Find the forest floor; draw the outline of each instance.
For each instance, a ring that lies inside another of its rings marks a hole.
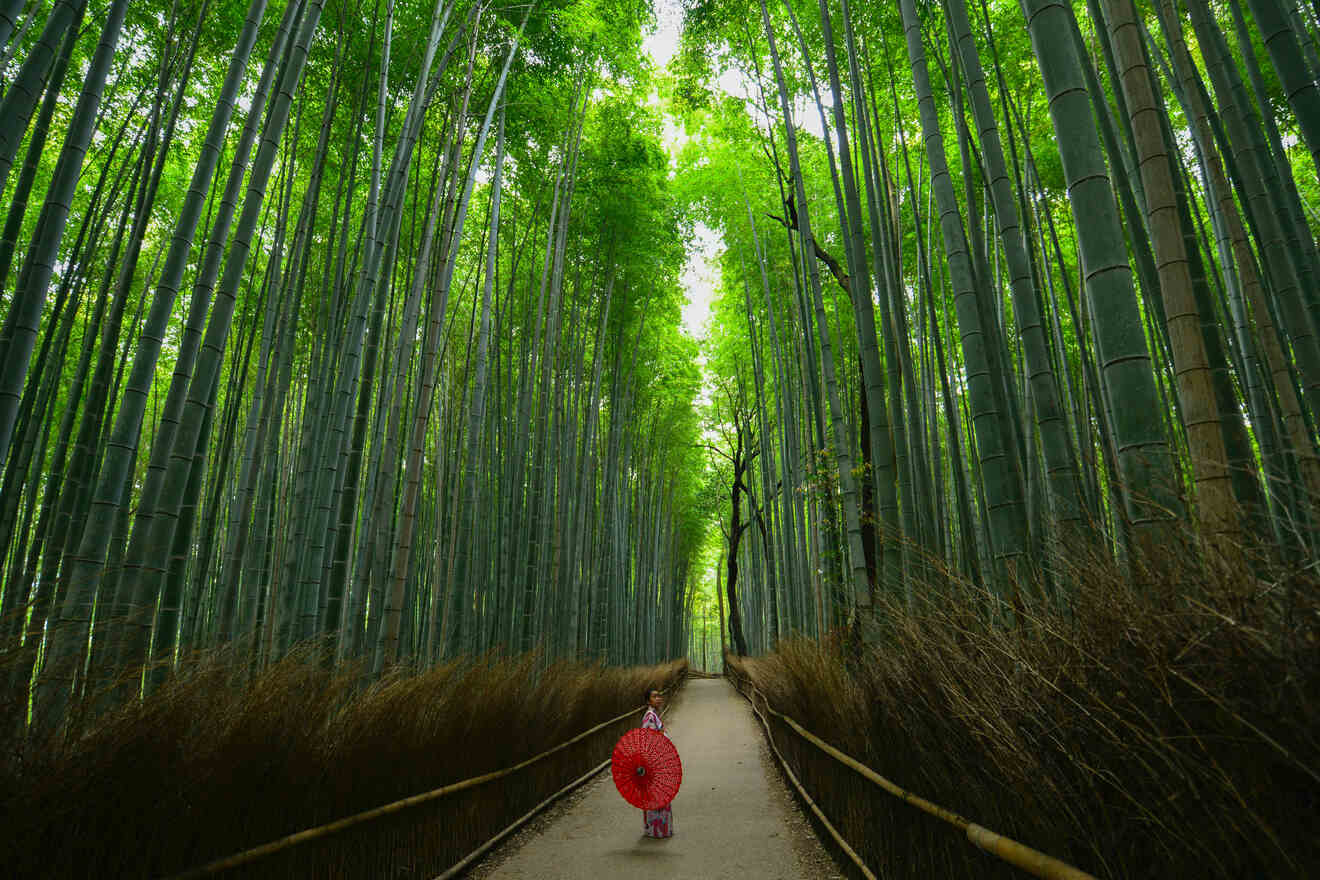
[[[607,771],[539,818],[472,870],[468,876],[485,880],[609,880],[616,877],[679,878],[794,880],[801,878],[839,878],[843,875],[817,838],[772,760],[761,731],[748,705],[724,679],[692,679],[684,686],[680,699],[666,719],[666,728],[683,759],[683,784],[673,803],[675,836],[665,841],[643,837],[641,813],[620,798]]]

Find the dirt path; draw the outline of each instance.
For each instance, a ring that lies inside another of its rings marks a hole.
[[[693,679],[687,685],[665,724],[684,762],[684,782],[673,804],[675,836],[667,841],[643,838],[640,811],[628,805],[617,793],[607,770],[586,786],[575,798],[487,859],[469,876],[502,880],[610,880],[621,877],[682,878],[792,880],[843,876],[819,843],[771,760],[758,724],[744,700],[723,680]]]

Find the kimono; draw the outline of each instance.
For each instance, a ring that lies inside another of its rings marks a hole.
[[[673,833],[673,823],[671,805],[667,804],[657,809],[643,811],[643,829],[645,836],[653,838],[670,838]],[[641,727],[663,732],[663,723],[659,716],[653,708],[647,707],[643,717]]]

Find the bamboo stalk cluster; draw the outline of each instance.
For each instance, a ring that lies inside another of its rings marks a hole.
[[[328,662],[364,661],[367,675],[492,650],[639,662],[682,650],[684,593],[701,512],[692,504],[695,373],[675,308],[682,239],[652,121],[620,84],[618,58],[643,20],[602,22],[589,4],[542,9],[535,4],[302,0],[218,10],[209,0],[154,4],[57,2],[0,4],[6,83],[0,106],[0,190],[4,195],[0,356],[0,617],[9,691],[33,695],[26,723],[52,731],[74,705],[102,710],[150,693],[196,650],[241,643],[255,673],[310,640]]]
[[[1242,573],[1312,560],[1317,536],[1316,338],[1320,327],[1316,107],[1320,69],[1317,9],[1281,0],[1213,8],[1203,0],[1093,0],[1083,7],[1052,1],[872,5],[759,1],[690,12],[687,36],[741,76],[747,99],[703,106],[703,142],[682,160],[703,191],[700,211],[725,236],[723,338],[715,343],[727,435],[759,453],[730,486],[750,504],[751,541],[726,540],[720,595],[743,633],[732,634],[735,649],[759,654],[790,630],[816,635],[843,625],[873,637],[878,596],[907,600],[938,571],[992,587],[989,618],[1012,622],[1035,597],[1069,605],[1079,586],[1067,560],[1081,554],[1114,558],[1147,590],[1178,595],[1189,544],[1205,565]]]

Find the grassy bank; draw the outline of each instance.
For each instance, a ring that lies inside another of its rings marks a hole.
[[[985,624],[989,596],[966,585],[938,579],[916,590],[912,605],[882,604],[882,637],[859,657],[843,642],[786,641],[769,657],[728,661],[766,695],[770,705],[899,784],[970,819],[1103,877],[1311,877],[1320,865],[1320,680],[1316,577],[1309,571],[1276,572],[1268,577],[1180,575],[1177,590],[1137,589],[1111,568],[1098,563],[1065,573],[1077,580],[1079,600],[1068,613],[1043,600],[1023,605],[1013,623]],[[781,722],[775,722],[774,738],[806,786],[872,867],[886,877],[1021,877],[965,842],[960,832],[891,797],[807,744]]]
[[[518,763],[642,703],[645,688],[675,686],[686,672],[686,661],[626,669],[564,663],[542,670],[536,657],[451,663],[422,673],[397,674],[364,690],[356,669],[325,669],[309,655],[291,656],[248,683],[222,655],[201,663],[140,705],[99,718],[89,731],[55,744],[8,743],[0,773],[0,847],[7,877],[154,877],[175,873],[284,835]],[[263,876],[435,876],[532,806],[607,756],[615,737],[638,720],[631,717],[505,779],[380,819],[264,861],[254,873]]]

